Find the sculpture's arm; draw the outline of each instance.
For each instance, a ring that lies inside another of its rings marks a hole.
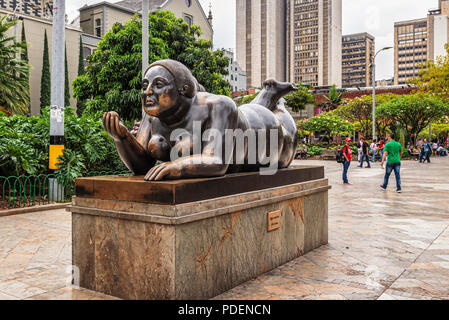
[[[172,162],[164,163],[150,170],[144,180],[151,181],[158,181],[165,178],[170,179],[199,178],[223,176],[227,171],[233,156],[233,148],[226,150],[226,129],[236,129],[238,120],[238,113],[237,108],[232,100],[222,97],[215,97],[216,101],[209,101],[213,106],[211,113],[210,129],[205,132],[202,138],[204,142],[202,148],[202,154],[185,157],[176,160]]]
[[[137,139],[127,130],[127,128],[120,123],[118,114],[115,112],[111,112],[103,114],[103,124],[106,131],[113,139],[118,153],[127,168],[137,175],[144,175],[154,166],[156,162],[149,154],[144,144],[149,142],[150,125],[144,122],[140,127]]]

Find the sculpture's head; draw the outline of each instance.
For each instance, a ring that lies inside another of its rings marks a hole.
[[[273,79],[266,79],[263,84],[263,88],[268,91],[281,97],[286,95],[292,92],[293,91],[297,91],[298,89],[292,83],[288,82],[280,82]]]
[[[152,64],[146,71],[142,86],[143,90],[142,97],[142,105],[145,112],[149,115],[154,117],[165,118],[177,114],[180,108],[190,105],[191,101],[195,96],[199,87],[198,83],[191,73],[189,69],[180,62],[172,60],[161,60]]]

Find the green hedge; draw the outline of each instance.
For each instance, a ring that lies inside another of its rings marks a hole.
[[[65,113],[65,149],[60,168],[54,173],[66,175],[70,181],[91,171],[121,171],[126,170],[117,153],[112,140],[103,129],[101,118],[102,114],[91,114],[85,113],[81,117],[77,117],[73,110],[68,108]],[[0,176],[14,176],[47,174],[52,172],[48,169],[49,135],[49,108],[44,108],[40,116],[27,117],[23,116],[0,116],[0,164]]]

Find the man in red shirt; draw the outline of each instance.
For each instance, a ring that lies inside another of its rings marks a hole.
[[[345,160],[343,164],[343,183],[346,185],[352,185],[352,183],[349,183],[347,175],[352,159],[352,150],[349,145],[351,142],[351,138],[347,137],[345,142],[346,142],[344,147],[343,148],[343,154],[345,158]]]

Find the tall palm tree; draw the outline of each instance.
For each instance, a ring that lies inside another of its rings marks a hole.
[[[326,112],[334,110],[339,107],[342,101],[343,94],[344,90],[343,92],[339,92],[336,87],[336,85],[334,85],[330,88],[329,95],[329,96],[325,95],[321,95],[327,100],[321,104],[322,110],[324,112]]]
[[[6,32],[17,23],[17,20],[11,20],[8,16],[4,16],[0,18],[0,67],[0,108],[4,110],[8,113],[25,115],[28,111],[29,87],[28,83],[29,65],[24,61],[20,59],[20,55],[25,47],[27,43],[16,43],[14,37],[8,37]]]

